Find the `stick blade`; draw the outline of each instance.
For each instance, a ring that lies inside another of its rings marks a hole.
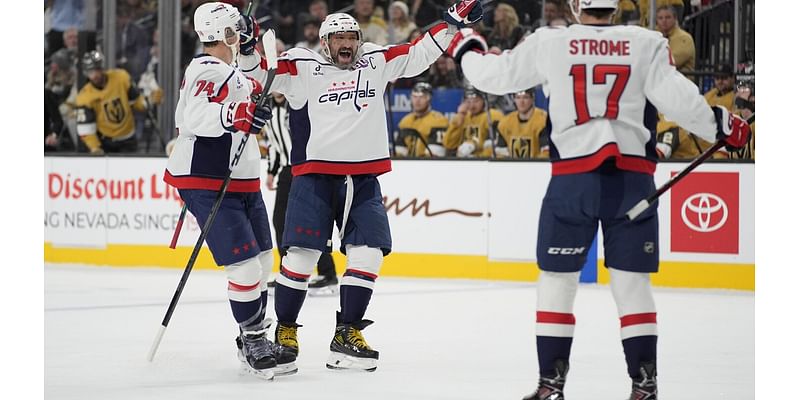
[[[268,68],[271,69],[277,68],[277,62],[278,56],[276,46],[276,38],[275,33],[273,29],[267,29],[262,36],[262,44],[264,49],[265,57],[267,61]]]
[[[160,327],[152,345],[148,353],[147,358],[148,361],[151,362],[153,361],[155,354],[163,337],[165,332],[166,326],[160,324]]]

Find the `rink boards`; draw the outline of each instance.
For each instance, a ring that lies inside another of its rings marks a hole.
[[[387,276],[465,278],[528,281],[537,279],[536,246],[539,207],[550,177],[550,164],[545,162],[453,161],[404,161],[393,161],[393,171],[380,177],[393,237],[393,252],[385,260],[381,274]],[[45,261],[118,266],[150,266],[184,268],[199,234],[197,222],[189,215],[180,235],[177,250],[168,249],[181,207],[177,193],[162,181],[166,158],[92,157],[45,157],[44,181]],[[709,163],[700,167],[661,198],[659,206],[660,239],[656,247],[642,251],[660,251],[661,271],[653,276],[653,283],[660,286],[722,288],[753,290],[755,286],[754,164]],[[588,266],[590,279],[605,283],[609,279],[603,264],[603,247],[600,235],[596,251],[597,262]],[[656,172],[656,184],[660,185],[684,167],[686,163],[660,163]],[[217,268],[205,248],[201,253],[194,268]],[[266,177],[262,175],[262,188],[270,214],[276,192],[265,189]],[[338,273],[343,273],[344,258],[336,251]]]

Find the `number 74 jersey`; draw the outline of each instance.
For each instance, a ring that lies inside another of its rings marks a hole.
[[[660,33],[633,26],[583,25],[578,24],[565,28],[542,28],[527,37],[514,48],[499,55],[469,52],[463,56],[461,65],[467,79],[480,90],[499,95],[518,91],[542,84],[545,95],[549,96],[550,152],[554,175],[588,172],[595,169],[607,159],[613,158],[620,169],[653,174],[657,158],[655,147],[658,112],[706,140],[714,142],[717,130],[713,112],[695,85],[675,69],[666,40]]]

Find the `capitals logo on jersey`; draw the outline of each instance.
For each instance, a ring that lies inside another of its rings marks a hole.
[[[361,103],[362,99],[372,98],[376,97],[376,89],[370,87],[370,81],[367,80],[362,88],[361,75],[360,70],[356,80],[336,82],[332,82],[325,93],[323,93],[318,99],[319,104],[334,104],[338,107],[344,102],[352,101],[353,105],[358,113],[363,108],[368,107],[368,102]]]

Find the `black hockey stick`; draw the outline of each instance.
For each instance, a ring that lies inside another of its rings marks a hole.
[[[152,361],[170,320],[187,281],[194,264],[216,216],[228,186],[231,180],[232,171],[238,163],[249,139],[250,134],[246,132],[239,144],[226,176],[218,192],[208,218],[203,227],[174,294],[163,319],[159,330],[148,354],[148,361]],[[269,67],[267,80],[261,95],[258,100],[256,107],[264,107],[268,100],[267,93],[274,79],[277,68],[277,56],[275,48],[275,40],[274,31],[270,30],[264,34],[264,45]]]
[[[639,202],[626,213],[628,220],[632,221],[654,203],[659,197],[687,175],[717,151],[724,147],[726,143],[722,140],[719,140],[712,146],[707,149],[701,154],[685,168],[660,187],[652,194]]]

